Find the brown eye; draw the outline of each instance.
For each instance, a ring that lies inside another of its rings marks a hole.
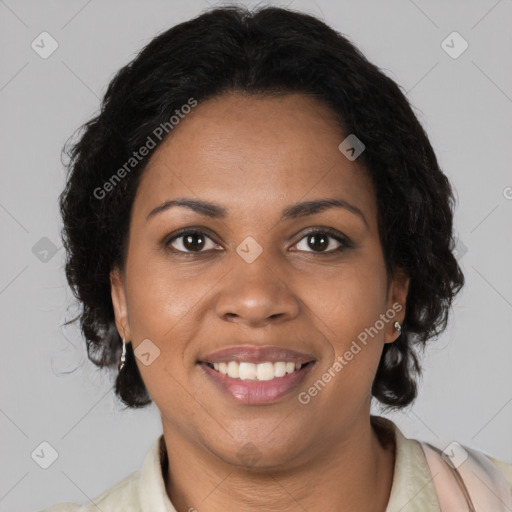
[[[200,232],[196,231],[189,231],[175,237],[169,241],[167,245],[171,245],[173,249],[179,252],[204,252],[203,250],[208,244],[209,240],[212,245],[205,250],[212,249],[215,244],[211,238]]]
[[[322,253],[332,253],[337,252],[349,247],[349,244],[343,240],[341,236],[332,234],[328,231],[313,231],[304,236],[296,245],[296,250],[300,251]]]
[[[322,234],[314,234],[312,235],[307,235],[307,240],[308,246],[315,250],[324,251],[329,245],[329,237]]]

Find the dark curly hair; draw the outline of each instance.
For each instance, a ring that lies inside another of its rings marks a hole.
[[[148,141],[151,134],[193,98],[198,102],[229,92],[276,95],[297,92],[307,94],[330,107],[345,134],[354,133],[367,147],[358,159],[371,178],[376,192],[379,234],[389,278],[400,267],[411,276],[402,333],[395,342],[385,344],[371,392],[387,409],[402,408],[412,403],[417,395],[416,377],[422,374],[415,348],[425,348],[426,341],[445,329],[452,300],[464,283],[464,277],[453,253],[455,242],[452,232],[454,197],[449,181],[440,168],[428,138],[399,86],[374,65],[345,37],[311,15],[277,7],[264,7],[254,10],[232,5],[211,9],[158,35],[128,64],[119,70],[108,86],[98,115],[84,125],[77,142],[62,150],[69,158],[67,183],[58,200],[63,220],[62,238],[67,255],[65,268],[67,280],[82,308],[80,314],[65,324],[80,320],[81,331],[86,339],[88,358],[98,366],[116,368],[122,344],[115,325],[109,275],[114,267],[124,268],[132,205],[140,178],[150,156],[135,165],[115,186],[100,188]],[[152,401],[143,382],[135,361],[132,344],[128,342],[126,367],[116,376],[115,393],[128,407],[143,407]],[[99,189],[106,199],[99,201]]]

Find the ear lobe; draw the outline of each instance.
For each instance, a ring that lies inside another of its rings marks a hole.
[[[395,268],[394,276],[389,289],[388,309],[396,312],[391,322],[389,322],[390,326],[386,330],[385,343],[393,343],[400,334],[395,329],[394,325],[397,320],[401,325],[404,320],[406,312],[406,302],[410,281],[410,277],[404,269],[400,268]]]
[[[110,273],[111,295],[115,318],[116,327],[121,337],[127,341],[131,340],[131,335],[128,323],[128,317],[126,296],[125,294],[124,279],[121,272],[117,266]]]

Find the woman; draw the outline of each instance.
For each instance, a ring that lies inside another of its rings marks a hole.
[[[416,380],[421,370],[416,352],[446,327],[450,305],[465,281],[453,253],[453,194],[425,133],[398,86],[371,63],[345,38],[310,15],[272,7],[250,12],[240,7],[215,8],[156,37],[108,86],[99,116],[89,122],[70,154],[70,173],[60,204],[64,222],[67,280],[84,308],[80,320],[91,360],[100,366],[120,365],[114,391],[128,407],[142,407],[154,400],[161,414],[163,433],[155,442],[142,467],[87,505],[60,504],[47,511],[129,510],[138,511],[296,510],[439,511],[456,465],[436,480],[432,468],[435,460],[421,442],[406,438],[392,421],[370,414],[371,397],[390,410],[408,407],[417,395]],[[459,446],[458,453],[486,459],[485,470],[510,491],[512,466]],[[468,510],[476,510],[477,494],[458,480]]]

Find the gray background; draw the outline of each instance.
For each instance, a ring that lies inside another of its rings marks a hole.
[[[2,236],[0,275],[0,306],[2,325],[0,433],[0,511],[37,510],[62,500],[84,503],[140,467],[148,449],[161,430],[158,411],[154,405],[145,410],[123,412],[115,403],[110,376],[97,370],[86,358],[85,345],[75,327],[61,327],[76,311],[64,275],[57,198],[65,179],[59,151],[68,137],[98,110],[99,100],[113,74],[158,33],[209,8],[207,1],[42,1],[0,0],[0,41],[3,59],[0,71],[1,143],[0,223]],[[450,1],[292,1],[273,3],[315,14],[349,37],[368,57],[403,87],[428,133],[441,164],[457,190],[456,230],[460,239],[457,252],[468,283],[456,302],[447,332],[431,344],[423,364],[425,371],[418,400],[409,410],[390,416],[407,436],[430,441],[443,448],[454,439],[512,464],[512,271],[512,177],[511,168],[512,88],[511,55],[512,47],[512,0]],[[48,59],[42,59],[30,46],[43,30],[49,32],[60,46]],[[446,53],[440,43],[455,30],[470,44],[467,50],[455,60]],[[42,469],[30,455],[45,440],[58,451],[58,459],[47,469]]]

